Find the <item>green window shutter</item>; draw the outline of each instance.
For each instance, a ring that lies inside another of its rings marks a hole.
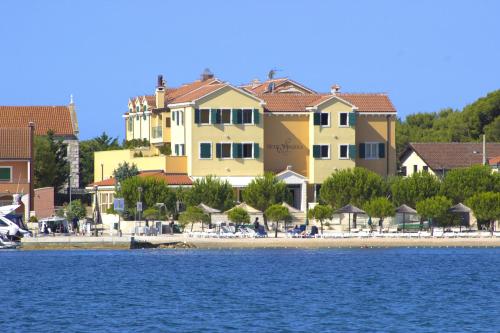
[[[385,143],[379,143],[378,150],[378,157],[381,158],[385,158]]]
[[[210,118],[211,124],[217,124],[217,109],[211,109],[210,112]]]
[[[359,158],[364,159],[365,157],[365,145],[364,143],[360,143],[359,146]]]
[[[175,144],[175,155],[179,156],[177,155],[179,155],[179,145],[177,144]]]
[[[203,158],[211,158],[211,145],[208,143],[201,143],[200,146],[200,157]]]
[[[243,122],[243,112],[240,108],[237,113],[237,124],[242,124]]]
[[[351,160],[355,160],[356,158],[356,145],[349,145],[349,157]]]
[[[260,153],[259,149],[259,145],[258,143],[254,143],[254,148],[253,146],[254,152],[253,152],[254,154],[254,158],[257,159],[259,158],[259,153]]]
[[[195,109],[195,123],[198,124],[200,123],[200,111],[199,109]]]
[[[313,145],[313,158],[320,158],[320,146],[318,145]]]
[[[260,118],[259,110],[257,109],[255,109],[253,110],[254,124],[259,124]]]
[[[223,121],[221,121],[221,117],[222,111],[220,109],[217,109],[216,112],[216,123],[219,124]]]
[[[5,181],[10,181],[11,179],[11,169],[9,168],[0,168],[0,180]]]
[[[172,116],[171,114],[172,118],[172,121],[176,122],[175,121],[176,116],[175,118],[176,115],[176,112],[172,112]]]
[[[216,146],[216,158],[221,158],[222,147],[220,143],[217,143]]]
[[[233,158],[241,158],[242,156],[242,144],[240,143],[233,143],[232,146],[233,154]]]
[[[354,127],[356,123],[356,114],[354,112],[350,112],[349,115],[349,125],[350,127]]]
[[[314,124],[315,126],[319,126],[321,122],[321,114],[317,112],[315,113],[314,114]]]

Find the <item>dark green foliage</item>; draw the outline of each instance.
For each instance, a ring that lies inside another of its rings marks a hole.
[[[482,134],[486,134],[489,141],[500,141],[500,90],[496,90],[468,105],[461,111],[449,109],[444,109],[437,113],[419,113],[407,116],[405,121],[398,120],[396,127],[397,149],[399,155],[409,142],[471,142],[480,140]]]
[[[265,213],[269,206],[279,203],[286,202],[289,195],[288,193],[286,184],[277,178],[271,173],[267,172],[263,177],[258,177],[252,180],[248,186],[245,189],[243,193],[243,200],[249,205],[263,212],[264,224],[267,230],[268,228],[267,221],[267,217]]]
[[[124,140],[122,145],[124,149],[129,149],[141,147],[148,147],[150,146],[150,142],[146,139],[134,139],[130,140],[127,140],[129,141]]]
[[[278,228],[279,222],[283,221],[284,222],[285,222],[291,218],[290,214],[287,208],[280,204],[275,204],[270,206],[266,209],[265,214],[269,220],[277,222],[276,223],[275,234],[275,238],[277,238]]]
[[[250,217],[247,211],[242,208],[238,207],[235,207],[228,212],[228,216],[229,220],[237,224],[248,224],[250,221]]]
[[[451,225],[454,217],[449,211],[452,205],[451,200],[443,196],[434,196],[421,201],[417,202],[416,207],[417,213],[424,218],[433,219],[433,225],[438,225],[444,227]]]
[[[63,143],[61,139],[55,137],[53,131],[48,131],[46,136],[39,136],[35,137],[35,159],[34,166],[35,188],[46,187],[54,187],[55,191],[59,191],[68,180],[69,170],[69,164],[66,159],[67,153],[67,145]]]
[[[439,194],[441,183],[437,177],[427,172],[417,172],[408,177],[394,177],[389,180],[393,203],[397,206],[404,204],[414,208],[417,202],[422,200]]]
[[[184,229],[188,224],[191,224],[191,230],[193,225],[195,223],[201,222],[203,224],[201,225],[206,224],[210,222],[210,217],[206,214],[199,208],[194,206],[189,206],[187,210],[179,215],[179,222],[180,226]]]
[[[130,212],[135,212],[136,202],[138,202],[140,196],[143,203],[143,210],[155,207],[156,203],[164,203],[165,207],[168,212],[173,212],[175,207],[176,199],[174,191],[169,188],[166,182],[152,177],[141,177],[135,176],[124,180],[121,184],[120,190],[116,192],[116,197],[123,198],[125,199],[126,210]],[[142,187],[142,192],[140,195],[138,188]]]
[[[85,207],[82,204],[80,200],[73,200],[71,203],[66,206],[66,217],[68,221],[72,221],[75,217],[78,219],[83,219],[86,215]]]
[[[331,206],[327,205],[322,205],[318,204],[307,212],[309,218],[314,219],[320,221],[321,229],[321,234],[323,234],[323,222],[328,219],[332,219],[334,211]]]
[[[320,196],[323,202],[330,204],[335,210],[347,204],[352,204],[356,206],[363,206],[364,203],[375,197],[386,196],[388,189],[387,184],[381,176],[376,173],[360,167],[356,167],[352,169],[337,170],[323,182],[320,191]]]
[[[137,167],[135,164],[131,164],[131,166],[128,162],[124,162],[119,164],[118,168],[113,171],[113,177],[116,179],[117,183],[122,181],[128,178],[138,175],[139,172]]]
[[[466,201],[466,204],[471,208],[475,215],[477,219],[486,222],[490,223],[490,230],[493,231],[493,225],[494,221],[500,219],[500,192],[482,192],[475,194]]]
[[[164,145],[158,148],[160,153],[163,155],[170,156],[171,154],[171,145],[169,144],[162,144]]]
[[[487,166],[476,165],[470,167],[451,170],[447,173],[442,183],[441,194],[451,199],[455,203],[463,202],[477,193],[484,192],[493,191],[500,188],[500,179],[497,174],[492,174],[491,169]]]
[[[101,136],[88,140],[80,141],[79,148],[79,157],[80,163],[79,167],[80,171],[80,185],[84,187],[94,181],[94,152],[99,151],[111,150],[116,149],[121,149],[117,138],[113,138],[108,136],[104,131]]]
[[[201,203],[203,203],[211,207],[224,211],[234,206],[234,192],[232,186],[226,181],[222,181],[221,179],[214,176],[207,176],[205,177],[194,181],[192,188],[185,190],[183,194],[184,202],[189,206],[196,206]]]

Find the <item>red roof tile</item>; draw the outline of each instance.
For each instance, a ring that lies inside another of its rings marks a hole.
[[[9,128],[22,128],[27,127],[29,122],[35,123],[35,135],[44,135],[48,132],[46,131],[53,130],[57,136],[73,136],[76,134],[74,133],[69,106],[0,106],[0,127]]]
[[[256,94],[270,94],[267,91],[270,83],[274,83],[274,92],[280,92],[280,86],[287,84],[290,85],[295,86],[298,90],[302,90],[304,94],[316,94],[313,90],[300,84],[299,83],[287,78],[275,78],[277,79],[268,80],[255,84],[251,83],[240,86],[250,92]]]
[[[389,98],[386,94],[368,93],[364,94],[356,93],[337,93],[336,95],[354,105],[357,107],[359,112],[397,112],[393,105]]]
[[[482,143],[410,143],[407,149],[402,156],[407,156],[407,152],[411,149],[417,153],[431,169],[436,170],[446,169],[446,170],[464,167],[468,167],[472,165],[482,164]],[[486,156],[500,156],[500,143],[486,143]]]
[[[31,158],[30,139],[30,128],[26,126],[22,128],[0,128],[0,159],[27,159]]]
[[[269,112],[307,112],[306,107],[314,105],[315,102],[322,99],[322,95],[312,94],[259,94],[258,97],[264,100],[265,104],[265,110]]]
[[[200,87],[174,99],[168,103],[174,104],[190,102],[198,99],[219,89],[225,86],[228,86],[225,84],[209,84],[211,85],[207,85]]]

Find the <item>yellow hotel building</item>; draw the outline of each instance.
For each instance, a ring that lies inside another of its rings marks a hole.
[[[152,144],[149,149],[138,151],[116,151],[98,152],[95,156],[95,181],[104,180],[111,177],[114,169],[122,162],[135,163],[141,171],[160,170],[167,174],[185,174],[192,179],[213,175],[230,182],[239,196],[242,189],[253,179],[270,170],[287,183],[293,196],[293,207],[305,211],[307,202],[314,202],[321,183],[335,170],[361,166],[385,176],[394,175],[396,171],[395,130],[396,110],[386,94],[362,94],[342,93],[339,86],[333,86],[330,93],[318,93],[290,79],[282,78],[235,86],[215,78],[211,73],[205,72],[200,80],[175,88],[166,87],[163,78],[159,76],[155,95],[137,97],[129,100],[128,111],[124,115],[127,140],[146,139]],[[171,156],[163,156],[158,149],[166,144],[171,147]]]

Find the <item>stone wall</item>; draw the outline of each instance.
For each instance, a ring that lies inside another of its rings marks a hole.
[[[63,141],[67,146],[67,158],[69,162],[70,166],[71,178],[71,188],[79,188],[79,141],[76,139],[67,139]],[[67,188],[67,183],[65,187]]]

